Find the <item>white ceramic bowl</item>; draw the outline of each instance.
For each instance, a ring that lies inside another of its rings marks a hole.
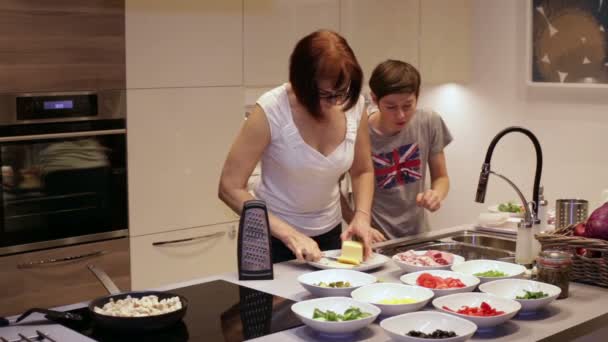
[[[428,288],[433,291],[436,297],[438,297],[456,293],[471,292],[479,285],[480,281],[477,277],[471,275],[445,270],[430,270],[428,271],[422,271],[406,274],[400,277],[400,280],[404,283],[409,285],[418,286],[417,281],[418,277],[425,273],[444,278],[458,278],[466,287],[458,288],[436,289]]]
[[[335,296],[343,296],[348,297],[353,290],[362,286],[375,283],[377,279],[375,276],[362,272],[352,270],[334,269],[327,269],[303,274],[298,277],[299,283],[313,295],[318,297]],[[322,282],[329,283],[339,281],[348,281],[352,286],[345,288],[334,288],[322,287],[315,284]]]
[[[449,270],[451,266],[458,264],[463,263],[465,259],[461,256],[453,254],[448,252],[443,252],[446,253],[452,254],[453,258],[453,263],[448,265],[430,266],[418,266],[409,264],[398,259],[397,254],[392,257],[392,260],[403,270],[408,273],[429,270],[437,270],[442,269]],[[420,251],[413,251],[418,255],[424,255],[428,250],[422,250]]]
[[[432,304],[439,310],[468,320],[476,324],[480,329],[493,327],[505,322],[517,314],[521,308],[521,304],[513,300],[508,299],[484,293],[479,293],[472,292],[468,293],[462,293],[444,296],[433,300]],[[461,314],[444,309],[444,306],[456,311],[460,309],[464,306],[475,307],[479,307],[484,301],[494,308],[498,311],[504,311],[503,314],[495,316],[473,316]]]
[[[409,331],[414,330],[430,333],[438,329],[449,331],[453,331],[458,335],[455,337],[440,339],[444,342],[458,342],[467,340],[474,334],[477,329],[476,325],[469,321],[455,316],[433,311],[423,311],[404,314],[385,319],[379,325],[396,341],[414,342],[433,341],[433,340],[416,337],[406,336]]]
[[[352,298],[356,300],[373,304],[381,309],[383,315],[395,315],[418,310],[425,306],[434,295],[432,291],[423,287],[400,284],[401,283],[374,283],[376,284],[367,285],[355,290],[351,293]],[[380,304],[379,302],[386,299],[398,299],[401,298],[410,298],[416,300],[416,303],[406,304]]]
[[[553,285],[535,281],[522,279],[505,279],[488,282],[483,284],[478,288],[483,292],[505,298],[512,299],[520,303],[522,307],[521,311],[535,311],[547,305],[557,298],[561,292],[560,288]],[[516,299],[516,297],[525,295],[525,290],[536,292],[541,291],[547,293],[547,297],[536,299]]]
[[[371,324],[381,312],[379,308],[371,304],[362,302],[346,297],[326,297],[302,301],[292,305],[291,309],[302,321],[305,324],[316,331],[327,334],[349,334],[361,329]],[[349,321],[335,322],[321,321],[313,319],[313,313],[316,308],[324,311],[331,310],[337,313],[342,314],[351,307],[355,307],[360,308],[362,312],[366,312],[372,315],[365,318]]]
[[[472,275],[479,278],[482,283],[501,279],[518,278],[522,276],[526,270],[526,268],[520,265],[496,260],[490,260],[480,259],[478,260],[470,260],[463,263],[452,266],[452,270],[456,272]],[[490,270],[499,271],[508,275],[504,277],[483,277],[474,274],[485,272]]]

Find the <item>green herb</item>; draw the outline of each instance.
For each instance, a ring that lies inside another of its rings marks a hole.
[[[475,276],[488,277],[504,277],[509,276],[505,273],[500,271],[494,270],[490,270],[488,271],[476,273],[474,274]]]
[[[548,297],[548,294],[541,291],[536,292],[525,290],[525,295],[523,296],[517,296],[516,299],[538,299],[546,297]]]
[[[508,203],[502,203],[498,206],[498,210],[502,212],[519,213],[522,211],[520,206],[511,202],[506,202]]]
[[[325,311],[325,312],[317,308],[314,309],[313,315],[313,319],[323,321],[329,321],[333,322],[348,321],[365,318],[371,316],[371,313],[362,312],[359,308],[351,307],[345,311],[344,314],[337,314],[336,312],[329,310]]]
[[[320,282],[314,285],[321,287],[334,288],[346,288],[351,287],[351,284],[347,281],[339,281],[335,282],[329,282],[331,283]]]

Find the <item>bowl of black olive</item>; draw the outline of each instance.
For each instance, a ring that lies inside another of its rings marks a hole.
[[[468,320],[444,313],[432,311],[418,311],[404,314],[385,319],[379,325],[396,341],[414,342],[434,340],[445,342],[456,342],[468,340],[477,330],[477,326]]]

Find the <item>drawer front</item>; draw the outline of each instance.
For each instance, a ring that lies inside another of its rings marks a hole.
[[[128,237],[105,241],[8,256],[0,258],[0,284],[3,294],[0,298],[0,315],[5,316],[20,313],[32,307],[41,307],[45,308],[70,304],[93,299],[108,294],[105,289],[87,267],[92,264],[105,271],[121,290],[130,290],[130,258]]]
[[[185,281],[210,275],[234,271],[237,267],[237,235],[238,221],[227,223],[174,231],[131,238],[131,266],[132,286],[134,290],[139,290],[157,287],[177,282]]]

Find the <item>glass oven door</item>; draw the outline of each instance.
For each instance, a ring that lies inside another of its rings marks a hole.
[[[0,204],[0,255],[90,241],[127,235],[128,224],[126,154],[126,132],[124,119],[86,121],[85,122],[56,124],[36,127],[24,126],[13,127],[10,134],[4,134],[0,139],[1,188]]]

